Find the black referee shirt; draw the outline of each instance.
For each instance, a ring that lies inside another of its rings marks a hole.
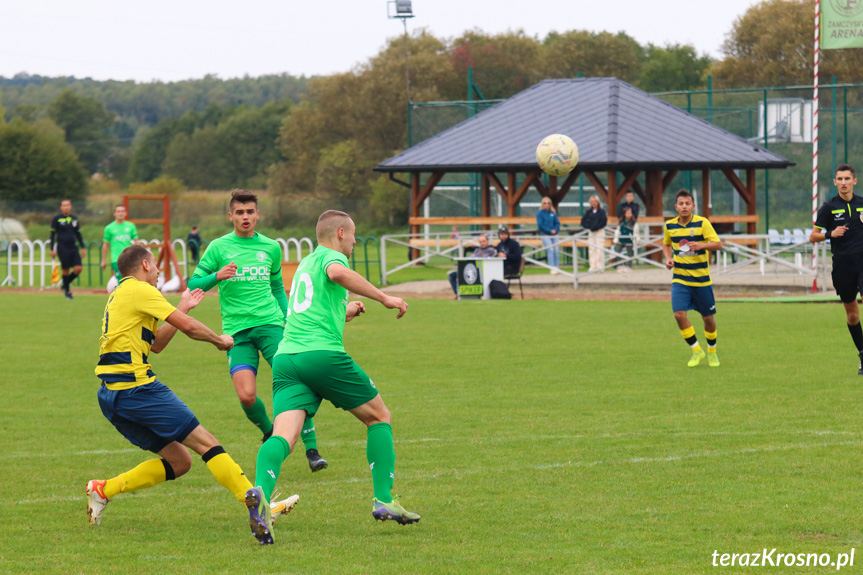
[[[77,217],[73,215],[65,216],[61,214],[56,216],[52,221],[50,231],[50,245],[54,246],[56,240],[58,247],[68,247],[75,248],[76,239],[82,250],[85,246],[83,239],[80,232],[80,228]]]
[[[819,210],[814,225],[818,228],[831,231],[840,226],[848,226],[847,230],[843,236],[830,238],[831,247],[833,255],[863,255],[863,197],[852,195],[851,201],[847,202],[838,195],[824,203]]]

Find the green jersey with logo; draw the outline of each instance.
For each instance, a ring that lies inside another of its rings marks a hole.
[[[119,256],[125,248],[132,245],[132,241],[138,238],[137,230],[134,223],[127,221],[120,223],[114,221],[106,226],[103,235],[103,241],[110,243],[110,254],[112,263],[117,262]]]
[[[238,266],[235,277],[218,282],[219,296],[224,333],[231,335],[248,328],[266,325],[284,325],[284,316],[273,291],[280,291],[284,297],[284,289],[281,274],[282,253],[278,242],[257,233],[252,237],[240,237],[232,232],[210,242],[192,277],[201,278],[214,274],[233,261]]]
[[[316,350],[339,351],[344,352],[343,335],[345,323],[348,291],[333,281],[327,276],[326,270],[329,265],[342,265],[349,268],[348,259],[344,254],[323,246],[318,246],[314,252],[302,260],[294,276],[289,297],[287,317],[284,337],[279,346],[277,354],[290,354]]]

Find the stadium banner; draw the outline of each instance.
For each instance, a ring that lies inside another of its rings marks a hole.
[[[863,47],[863,0],[822,0],[821,26],[821,49],[836,49],[859,48]]]

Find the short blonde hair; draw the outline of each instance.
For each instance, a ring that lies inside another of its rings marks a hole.
[[[316,229],[316,235],[319,243],[323,240],[330,240],[334,238],[339,228],[344,228],[351,219],[347,213],[336,210],[328,210],[321,214],[317,222]]]

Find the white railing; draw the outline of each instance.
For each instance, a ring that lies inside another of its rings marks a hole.
[[[775,235],[722,235],[723,247],[710,267],[712,275],[757,275],[768,276],[797,275],[821,278],[821,290],[825,289],[830,263],[825,242],[814,245],[797,235]],[[476,246],[476,237],[485,233],[493,240],[494,230],[484,232],[463,232],[459,238],[452,239],[449,233],[384,235],[381,239],[381,260],[383,284],[387,284],[390,276],[417,263],[425,263],[434,256],[450,259],[462,257]],[[606,268],[634,264],[665,269],[662,253],[662,235],[649,235],[645,229],[636,242],[633,256],[626,256],[607,246],[601,247],[606,259]],[[597,272],[578,271],[582,259],[578,251],[588,245],[588,232],[584,230],[574,234],[561,234],[554,245],[567,250],[572,258],[572,267],[560,268],[561,275],[572,277],[574,288],[578,288],[579,277],[585,277]],[[539,245],[542,239],[537,235],[519,235],[515,239],[522,244],[523,256],[528,264],[549,269],[547,262],[542,258],[546,248]],[[389,268],[386,257],[388,243],[415,249],[420,256]],[[819,265],[816,271],[808,265],[813,249],[820,250]],[[612,228],[606,228],[606,240],[613,239]]]
[[[5,273],[0,281],[0,286],[37,287],[43,289],[50,286],[50,278],[53,266],[53,262],[50,256],[49,240],[11,240],[6,248]],[[276,238],[282,249],[283,261],[297,261],[314,251],[314,244],[309,237],[298,238]],[[185,239],[177,238],[170,243],[187,278],[194,269],[194,262],[188,262]],[[87,273],[87,269],[100,268],[101,241],[97,250],[90,250],[82,276]],[[106,271],[99,269],[97,283],[106,283],[111,275],[110,270]],[[162,239],[142,240],[144,244],[152,248],[161,245]],[[0,260],[0,272],[4,271]],[[297,259],[292,259],[292,254]]]

